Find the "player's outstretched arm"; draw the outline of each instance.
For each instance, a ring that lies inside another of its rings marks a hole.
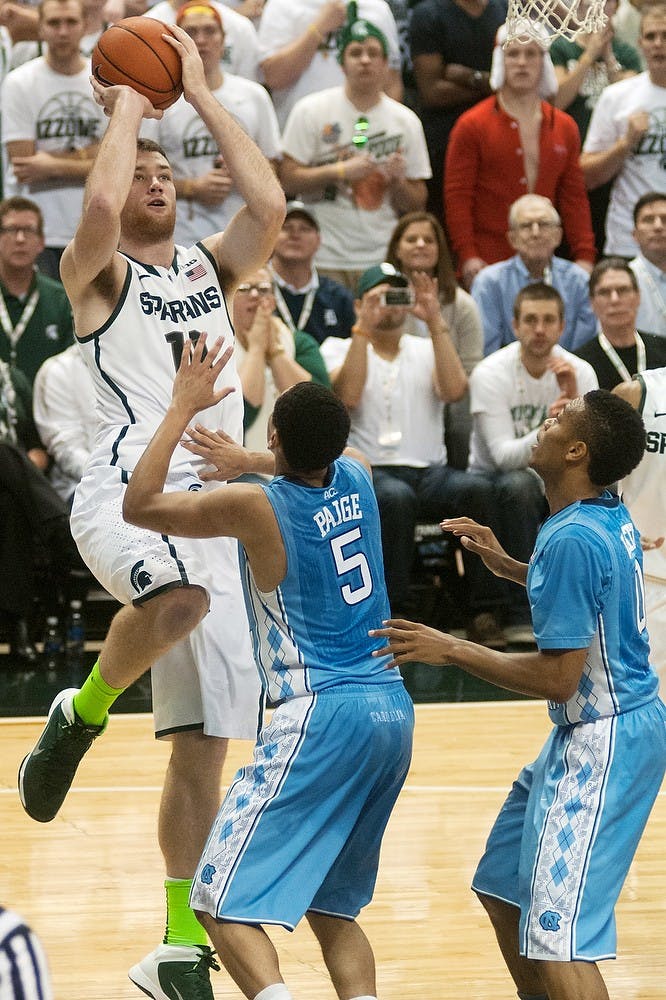
[[[136,159],[136,141],[143,117],[161,117],[162,111],[155,111],[148,100],[126,86],[104,87],[91,77],[96,102],[105,109],[110,121],[89,174],[84,194],[82,215],[74,237],[64,252],[61,267],[61,275],[70,299],[76,304],[82,292],[111,262],[119,242],[121,213],[133,181]]]
[[[439,665],[455,664],[471,674],[507,690],[560,703],[567,701],[575,693],[584,667],[587,649],[550,650],[521,653],[503,653],[437,630],[423,624],[402,620],[389,620],[382,623],[382,627],[369,631],[371,637],[383,637],[387,639],[387,645],[373,652],[373,656],[380,657],[391,656],[386,668],[411,662],[418,662]]]
[[[181,57],[183,69],[182,77],[184,96],[208,127],[222,155],[234,183],[245,203],[223,232],[205,238],[204,243],[216,257],[227,291],[231,291],[242,278],[265,264],[273,249],[284,220],[286,205],[284,193],[270,163],[245,131],[211,93],[206,83],[201,58],[192,39],[177,24],[170,27],[173,37],[165,36]]]
[[[440,525],[443,530],[453,534],[461,539],[461,543],[467,550],[476,554],[481,558],[488,569],[495,575],[512,581],[522,585],[526,585],[528,565],[510,557],[501,546],[491,529],[476,522],[469,517],[444,519]]]
[[[180,441],[183,447],[206,461],[212,470],[200,473],[200,478],[204,481],[228,481],[249,473],[257,473],[272,476],[275,470],[275,461],[272,452],[254,452],[247,449],[222,430],[212,430],[198,423],[192,427],[188,426],[186,430],[188,437]]]
[[[222,347],[223,339],[219,338],[212,347],[210,355],[204,353],[206,335],[202,332],[194,348],[188,340],[184,345],[180,365],[174,382],[172,400],[162,421],[132,473],[123,501],[123,518],[130,523],[166,534],[192,535],[187,529],[198,522],[191,508],[202,505],[204,497],[197,494],[163,493],[171,457],[185,429],[197,412],[215,405],[233,391],[232,387],[215,388],[215,382],[232,354],[233,348],[229,347],[212,362]],[[196,531],[195,535],[205,537],[206,533]]]

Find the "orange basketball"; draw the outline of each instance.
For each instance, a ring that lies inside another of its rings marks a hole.
[[[156,109],[165,109],[174,103],[182,93],[181,73],[182,67],[180,56],[161,36],[165,33],[171,33],[169,27],[159,20],[144,16],[134,16],[117,21],[102,33],[92,53],[92,76],[103,85],[127,85],[146,97]]]

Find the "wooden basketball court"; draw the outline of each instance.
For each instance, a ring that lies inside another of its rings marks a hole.
[[[127,979],[127,969],[160,941],[163,930],[163,868],[156,840],[156,815],[168,747],[154,742],[149,715],[113,715],[108,733],[92,748],[58,817],[48,826],[30,821],[20,806],[15,784],[18,765],[40,731],[43,719],[0,719],[0,828],[2,832],[0,901],[19,910],[40,933],[50,960],[57,1000],[137,1000],[141,994]],[[534,758],[549,728],[544,703],[520,702],[418,705],[414,764],[386,836],[376,897],[360,919],[376,951],[380,1000],[458,1000],[463,996],[481,1000],[515,997],[515,991],[498,955],[492,931],[468,886],[493,818],[521,765]],[[617,909],[619,960],[602,964],[612,997],[624,1000],[664,1000],[666,991],[666,787],[661,792]],[[336,1000],[313,938],[305,925],[292,934],[279,929],[271,933],[281,955],[283,973],[297,1000]],[[224,971],[212,975],[217,1000],[237,1000],[242,996]],[[226,777],[249,755],[250,744],[233,745]]]

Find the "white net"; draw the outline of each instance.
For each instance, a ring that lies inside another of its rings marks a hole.
[[[558,36],[573,40],[581,33],[594,33],[604,28],[608,19],[604,12],[605,0],[509,0],[506,24],[507,35],[505,44],[514,41],[543,41],[544,35],[548,35],[551,41]]]

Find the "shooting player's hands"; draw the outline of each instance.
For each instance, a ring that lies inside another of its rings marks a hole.
[[[91,75],[90,80],[93,91],[95,102],[102,107],[106,116],[111,117],[117,101],[126,93],[133,95],[132,99],[140,102],[143,110],[142,118],[160,120],[163,116],[163,110],[155,109],[148,99],[144,97],[130,87],[124,85],[104,86]]]

